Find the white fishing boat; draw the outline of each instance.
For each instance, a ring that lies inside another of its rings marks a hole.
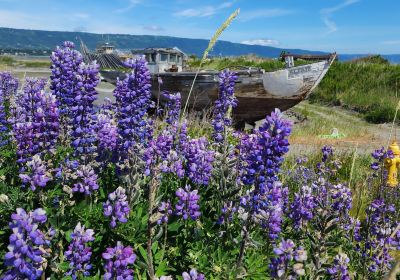
[[[237,123],[252,123],[263,118],[277,107],[282,111],[289,109],[308,97],[325,75],[336,57],[336,53],[328,55],[304,56],[288,54],[282,56],[286,63],[286,68],[269,73],[257,68],[244,68],[232,69],[237,72],[238,78],[235,85],[235,95],[238,100],[238,105],[233,111],[233,115]],[[192,83],[196,73],[192,71],[185,70],[185,61],[187,56],[177,48],[149,48],[140,50],[133,50],[132,55],[144,55],[148,63],[149,69],[152,74],[152,90],[154,99],[164,101],[160,93],[164,90],[171,92],[180,92],[182,97],[182,104],[186,103]],[[203,110],[211,107],[218,96],[218,71],[201,71],[197,77],[189,101],[190,109]],[[106,81],[115,84],[118,79],[126,78],[126,72],[119,69],[108,69],[101,65],[103,69],[99,72]],[[309,60],[322,60],[316,62],[294,67],[294,60],[299,58]],[[110,61],[105,58],[106,54],[102,54],[102,61]]]

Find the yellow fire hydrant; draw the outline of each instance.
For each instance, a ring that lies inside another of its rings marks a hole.
[[[397,178],[398,174],[398,170],[400,166],[400,148],[395,140],[389,147],[388,150],[391,150],[393,153],[393,158],[386,158],[385,161],[385,166],[388,171],[387,185],[391,186],[392,187],[396,187],[398,184],[398,180]]]

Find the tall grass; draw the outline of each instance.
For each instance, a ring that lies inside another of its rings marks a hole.
[[[375,123],[388,122],[392,121],[395,114],[400,86],[400,65],[391,65],[384,63],[380,64],[376,63],[341,63],[335,62],[325,77],[310,98],[311,101],[315,101],[332,104],[339,105],[361,112],[367,121]]]
[[[51,64],[49,60],[31,60],[17,59],[13,57],[7,56],[1,56],[0,54],[0,66],[16,66],[20,67],[37,68],[49,68]]]

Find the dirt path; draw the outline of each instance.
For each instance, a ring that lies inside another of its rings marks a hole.
[[[312,152],[319,149],[324,145],[332,145],[337,149],[343,151],[354,151],[356,147],[360,153],[366,152],[370,153],[374,150],[387,145],[389,139],[391,134],[391,124],[371,124],[366,122],[360,114],[337,107],[331,107],[314,104],[311,104],[305,101],[290,109],[306,118],[304,120],[296,122],[293,129],[293,133],[290,139],[292,146],[292,154],[305,153]],[[345,136],[338,139],[324,139],[318,136],[331,134],[334,127]],[[396,139],[396,133],[400,137],[400,128],[397,124],[393,130],[391,140]]]

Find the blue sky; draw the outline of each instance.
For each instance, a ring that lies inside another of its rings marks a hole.
[[[221,23],[237,8],[241,9],[240,15],[224,33],[221,39],[230,41],[290,48],[300,48],[313,50],[334,51],[341,53],[378,53],[385,54],[400,53],[400,1],[396,0],[230,0],[223,1],[195,0],[115,0],[111,1],[91,0],[70,0],[66,1],[46,0],[0,0],[0,26],[7,27],[47,30],[74,31],[83,31],[99,33],[143,34],[166,35],[181,37],[209,39]]]

